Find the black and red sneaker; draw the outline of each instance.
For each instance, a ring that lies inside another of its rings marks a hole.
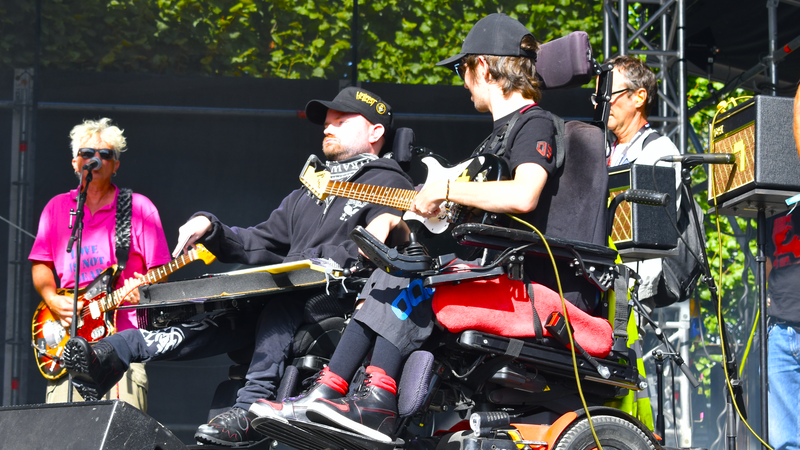
[[[346,395],[349,383],[325,367],[318,375],[314,384],[298,396],[289,398],[280,403],[264,399],[260,399],[251,405],[249,412],[260,418],[265,417],[306,421],[306,409],[314,400],[323,398],[328,399],[337,399]]]
[[[324,399],[317,399],[308,406],[306,413],[308,419],[314,422],[329,425],[351,431],[381,442],[389,443],[395,441],[392,437],[396,424],[398,413],[396,395],[397,390],[395,380],[385,374],[383,370],[377,367],[369,366],[366,371],[366,377],[356,393],[350,396],[334,400]]]
[[[213,418],[209,423],[201,425],[197,430],[194,437],[199,443],[231,447],[242,447],[249,446],[267,438],[255,430],[251,423],[255,417],[247,411],[239,407],[235,407],[230,410],[222,413]]]

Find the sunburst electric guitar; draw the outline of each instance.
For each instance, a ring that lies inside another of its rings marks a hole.
[[[412,219],[421,222],[431,233],[439,234],[447,230],[450,225],[474,220],[483,213],[473,208],[468,208],[450,201],[443,202],[439,209],[440,213],[437,217],[426,218],[409,211],[418,191],[411,189],[402,189],[330,180],[330,174],[315,155],[311,155],[301,173],[300,180],[309,191],[321,200],[330,195],[383,205],[406,211],[403,217],[406,221]],[[491,154],[474,156],[455,165],[450,165],[440,157],[433,155],[424,156],[421,160],[427,167],[428,172],[425,185],[431,181],[448,179],[452,181],[471,182],[496,181],[506,179],[507,167],[503,160]],[[489,217],[493,214],[483,214],[483,222]]]
[[[210,265],[216,257],[200,244],[196,244],[194,249],[164,265],[149,270],[143,279],[139,279],[127,287],[118,288],[109,295],[106,288],[115,278],[118,267],[114,265],[106,269],[86,287],[78,290],[79,299],[83,301],[83,308],[79,311],[76,325],[77,335],[91,342],[95,342],[115,332],[113,312],[126,298],[138,286],[159,282],[178,269],[191,262],[199,259]],[[32,343],[40,372],[46,379],[57,379],[64,375],[66,368],[59,362],[64,346],[70,337],[69,332],[54,316],[43,300],[37,308],[32,321]],[[57,295],[74,296],[74,291],[70,289],[58,289]]]

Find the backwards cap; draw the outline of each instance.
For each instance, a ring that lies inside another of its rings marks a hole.
[[[469,54],[503,56],[524,56],[536,61],[536,52],[527,51],[520,48],[523,37],[532,34],[523,24],[507,15],[500,13],[495,13],[487,16],[478,21],[472,28],[464,41],[460,53],[437,63],[436,66],[444,66],[452,69],[456,63]]]

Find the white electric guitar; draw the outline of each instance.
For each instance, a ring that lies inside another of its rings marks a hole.
[[[301,173],[300,180],[310,192],[321,200],[331,195],[392,207],[406,212],[403,218],[407,220],[413,219],[422,222],[429,231],[437,235],[447,230],[450,224],[456,224],[471,220],[478,215],[478,210],[467,208],[450,201],[443,202],[439,209],[440,213],[437,217],[426,218],[409,211],[418,191],[411,189],[403,189],[330,180],[330,174],[315,155],[311,155]],[[467,182],[478,182],[500,180],[507,173],[505,162],[493,155],[478,155],[452,166],[438,156],[430,155],[421,159],[428,171],[426,182],[448,179],[452,181]]]

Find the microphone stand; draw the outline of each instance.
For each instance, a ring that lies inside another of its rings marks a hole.
[[[731,340],[724,322],[720,317],[720,312],[717,308],[718,300],[718,289],[712,276],[705,245],[702,245],[702,266],[704,271],[702,279],[709,289],[714,312],[718,318],[721,337],[724,345],[725,359],[723,366],[731,385],[733,392],[733,399],[730,391],[726,388],[726,412],[727,434],[727,450],[735,450],[737,433],[736,428],[736,421],[737,417],[733,403],[735,401],[744,417],[746,418],[746,409],[744,401],[742,383],[738,376],[736,356],[731,345]],[[694,201],[691,191],[691,172],[696,164],[687,164],[682,162],[681,174],[684,196],[690,203]],[[690,207],[695,222],[695,226],[699,237],[703,236],[702,224],[694,207]]]
[[[69,227],[73,230],[66,249],[66,253],[71,253],[74,244],[78,244],[75,257],[76,265],[73,298],[73,304],[72,321],[70,327],[70,337],[75,337],[77,333],[77,322],[78,316],[77,309],[79,294],[79,288],[81,265],[82,237],[84,210],[84,206],[89,185],[93,179],[92,170],[86,170],[86,175],[81,179],[80,187],[76,210],[70,209],[71,221]],[[67,403],[73,402],[73,386],[72,375],[69,373],[68,381]],[[85,179],[85,185],[81,182]]]

